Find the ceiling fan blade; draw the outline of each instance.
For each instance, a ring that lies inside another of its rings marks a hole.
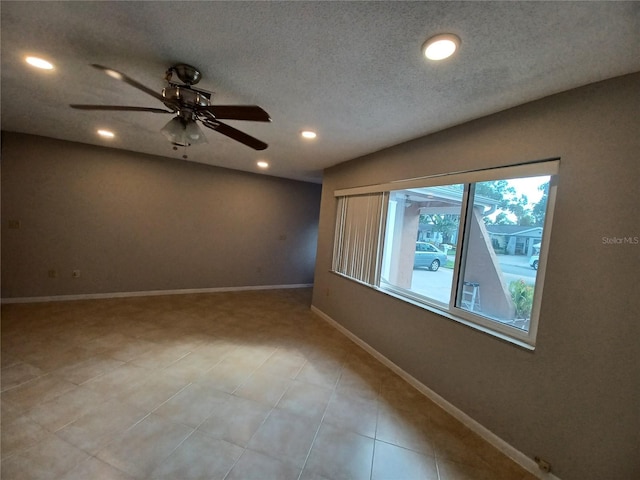
[[[251,121],[270,122],[271,120],[269,114],[260,107],[255,105],[214,105],[212,106],[204,106],[196,108],[198,112],[208,112],[214,115],[216,118],[223,119],[242,120]]]
[[[267,148],[267,144],[243,132],[223,123],[216,121],[212,121],[204,120],[203,125],[250,147],[256,150],[263,150]]]
[[[122,106],[98,105],[87,105],[71,104],[70,107],[75,109],[86,110],[118,111],[138,111],[142,112],[165,113],[174,113],[173,111],[156,108],[148,107]]]
[[[113,78],[120,80],[155,98],[171,108],[171,104],[159,93],[140,83],[128,76],[123,73],[108,67],[96,64],[92,64],[93,67],[103,71],[108,75]]]

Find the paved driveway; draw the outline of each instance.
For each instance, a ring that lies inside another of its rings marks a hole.
[[[451,294],[453,278],[453,269],[445,268],[441,268],[435,272],[424,269],[417,269],[413,271],[411,290],[422,295],[443,303],[448,304]],[[503,273],[503,280],[506,287],[514,280],[523,279],[526,283],[535,284],[536,275],[537,271],[531,268],[528,263],[528,257],[520,256],[498,255],[498,259]]]
[[[445,268],[441,268],[434,272],[424,269],[417,269],[413,271],[411,290],[443,303],[448,303],[450,297],[453,278],[453,269]]]

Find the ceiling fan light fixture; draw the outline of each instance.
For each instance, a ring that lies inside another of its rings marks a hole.
[[[428,59],[436,61],[443,60],[451,56],[459,48],[460,42],[460,38],[453,34],[445,33],[447,34],[439,34],[430,38],[424,43],[422,48],[424,56]]]
[[[53,64],[41,58],[30,56],[29,56],[25,58],[25,60],[28,64],[34,67],[45,70],[51,70],[54,68]]]
[[[161,132],[171,143],[182,146],[188,146],[197,144],[208,143],[203,131],[200,128],[194,120],[186,120],[180,116],[176,116],[165,125],[161,130]]]

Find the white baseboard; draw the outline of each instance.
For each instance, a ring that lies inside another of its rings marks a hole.
[[[371,346],[316,307],[312,305],[311,310],[317,315],[324,320],[397,374],[424,395],[471,430],[496,448],[523,468],[538,478],[545,480],[561,480],[554,475],[540,470],[536,462],[499,437],[475,420],[416,379]]]
[[[24,303],[32,303],[81,300],[118,298],[133,297],[159,296],[189,294],[210,293],[262,290],[285,289],[303,288],[312,287],[314,284],[288,284],[286,285],[277,285],[230,287],[168,290],[142,291],[87,294],[32,297],[2,298],[1,304]]]

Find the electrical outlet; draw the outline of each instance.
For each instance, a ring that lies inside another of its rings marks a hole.
[[[51,278],[57,278],[58,274],[57,275],[57,270],[53,269],[49,269],[51,270],[48,270],[48,277]]]
[[[80,270],[73,270],[72,275],[73,278],[78,278],[82,275],[80,275]]]
[[[537,456],[534,459],[540,469],[546,472],[550,472],[551,471],[551,467],[550,463]]]
[[[20,220],[9,220],[8,223],[8,227],[11,229],[19,229],[21,228],[21,224]]]

